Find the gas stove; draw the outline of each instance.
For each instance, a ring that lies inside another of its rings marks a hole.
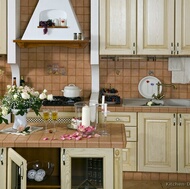
[[[81,97],[69,98],[62,96],[53,96],[53,100],[51,101],[47,100],[47,99],[43,101],[43,105],[46,106],[74,106],[74,103],[82,101],[82,98]]]

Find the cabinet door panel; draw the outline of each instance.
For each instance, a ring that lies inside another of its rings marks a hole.
[[[179,118],[178,131],[178,172],[185,173],[190,173],[190,138],[190,115],[188,114],[179,114]]]
[[[189,36],[190,30],[190,26],[189,22],[190,14],[190,1],[188,0],[177,0],[176,3],[176,39],[176,54],[181,54],[179,55],[185,54],[189,54],[190,50],[190,34]]]
[[[138,138],[138,149],[139,153],[138,160],[139,171],[163,172],[171,172],[176,171],[176,124],[173,123],[173,118],[174,120],[173,114],[163,113],[165,114],[157,113],[152,114],[150,113],[139,113]]]
[[[100,3],[100,54],[104,55],[105,54],[132,54],[134,49],[134,54],[135,52],[136,36],[136,1],[132,0],[101,0]],[[134,48],[133,50],[133,46],[134,44]]]
[[[114,165],[117,166],[118,166],[117,161],[115,164],[113,154],[113,149],[106,149],[96,148],[98,149],[92,148],[77,148],[79,149],[75,148],[73,151],[73,148],[65,148],[67,149],[62,149],[62,155],[61,160],[62,158],[64,163],[61,163],[61,175],[62,173],[61,180],[61,185],[63,189],[70,188],[71,188],[71,186],[72,180],[71,182],[72,176],[71,168],[72,162],[72,158],[90,158],[88,157],[95,158],[103,158],[103,170],[104,168],[103,175],[104,180],[103,183],[104,187],[102,188],[108,188],[113,189],[114,182],[113,179],[113,173]],[[114,172],[114,175],[117,176],[122,176],[120,175],[122,174],[118,175],[119,173]],[[119,186],[115,187],[118,188],[118,187]]]
[[[6,40],[7,42],[6,37],[6,1],[8,0],[1,0],[0,3],[0,21],[1,25],[0,30],[0,54],[6,54]]]
[[[27,176],[26,177],[27,171],[27,164],[26,160],[15,151],[11,148],[9,148],[8,151],[8,188],[17,188],[19,184],[20,185],[20,189],[24,189],[26,188],[26,184]],[[20,183],[20,184],[18,183],[19,181]],[[19,168],[19,172],[18,170]]]
[[[138,0],[138,16],[137,21],[138,25],[137,32],[137,38],[138,44],[137,53],[140,54],[147,54],[162,55],[171,54],[171,45],[173,50],[174,46],[174,0],[166,0],[168,1],[162,0]]]
[[[7,163],[6,162],[6,153],[7,155],[6,150],[6,148],[0,148],[0,177],[1,185],[1,189],[6,189],[6,170],[7,172],[6,167]]]

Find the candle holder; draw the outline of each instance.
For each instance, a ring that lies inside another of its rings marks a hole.
[[[107,108],[107,104],[106,103],[102,105],[101,103],[102,109],[102,115],[101,113],[102,119],[102,123],[99,125],[98,134],[103,135],[101,136],[109,135],[109,133],[107,129],[107,111],[108,113]]]

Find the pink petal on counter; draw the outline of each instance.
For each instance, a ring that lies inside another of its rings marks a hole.
[[[49,138],[48,137],[44,137],[43,140],[49,140]]]
[[[82,137],[83,136],[80,136],[76,137],[76,140],[80,140]]]
[[[100,137],[102,135],[96,134],[95,133],[94,137]]]

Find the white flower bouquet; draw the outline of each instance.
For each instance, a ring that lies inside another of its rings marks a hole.
[[[45,88],[41,94],[37,91],[34,90],[34,88],[31,88],[27,86],[20,86],[18,87],[14,85],[13,86],[9,85],[7,87],[7,91],[2,100],[2,101],[0,109],[0,123],[4,122],[7,123],[9,122],[3,117],[11,113],[12,109],[16,109],[18,110],[17,115],[23,115],[28,112],[28,109],[32,109],[36,114],[37,115],[39,115],[39,111],[42,105],[43,100],[47,98],[48,100],[52,100],[53,99],[53,95],[51,94],[47,95],[47,91]]]

